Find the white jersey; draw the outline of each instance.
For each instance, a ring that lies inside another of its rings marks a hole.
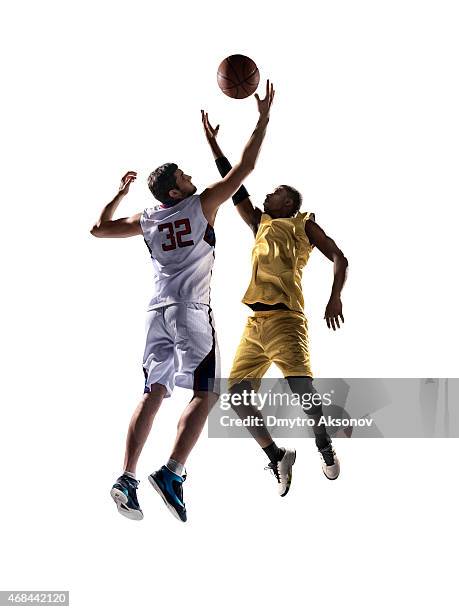
[[[140,221],[145,241],[151,254],[154,270],[154,293],[147,310],[159,308],[170,304],[190,302],[205,304],[210,304],[210,283],[214,257],[215,236],[212,228],[204,216],[199,195],[192,195],[171,206],[159,205],[152,208],[145,209],[141,216]]]

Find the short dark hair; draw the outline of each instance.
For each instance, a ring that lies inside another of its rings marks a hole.
[[[280,185],[287,192],[288,196],[293,202],[293,209],[291,215],[292,217],[296,215],[300,209],[302,204],[302,196],[300,192],[294,188],[288,185]]]
[[[154,170],[148,177],[148,186],[154,197],[158,200],[163,203],[170,199],[169,192],[172,189],[177,188],[176,181],[174,174],[178,167],[176,163],[165,163]]]

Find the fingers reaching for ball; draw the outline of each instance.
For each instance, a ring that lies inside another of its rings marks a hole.
[[[274,98],[275,92],[273,84],[268,79],[266,83],[266,93],[265,98],[261,99],[257,93],[255,96],[260,114],[268,115]]]
[[[275,93],[273,83],[268,79],[267,78],[266,87],[266,94],[265,99],[269,99],[271,104]]]
[[[219,123],[214,129],[212,126],[208,118],[208,114],[205,110],[201,110],[201,114],[203,126],[204,128],[205,134],[208,140],[216,138],[217,135],[219,130]]]

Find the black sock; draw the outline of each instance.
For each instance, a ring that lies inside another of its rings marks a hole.
[[[281,460],[285,453],[285,449],[277,447],[276,443],[272,442],[269,446],[263,448],[263,450],[266,454],[272,463],[276,463]]]
[[[326,447],[331,443],[331,438],[327,435],[323,436],[316,436],[315,440],[317,448],[321,450]]]

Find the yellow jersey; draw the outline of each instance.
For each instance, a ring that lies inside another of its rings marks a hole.
[[[304,300],[301,281],[303,269],[307,262],[313,248],[305,232],[305,222],[309,219],[314,219],[314,213],[298,213],[294,218],[272,218],[267,214],[262,214],[252,253],[252,277],[248,288],[243,298],[243,303],[250,305],[258,302],[270,305],[281,303],[291,310],[303,312],[304,306]]]

